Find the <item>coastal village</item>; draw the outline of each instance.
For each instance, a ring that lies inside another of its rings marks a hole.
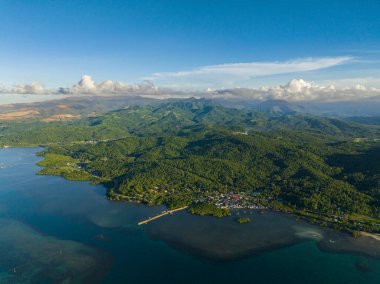
[[[261,192],[255,192],[252,194],[248,194],[243,192],[241,193],[234,193],[223,193],[216,195],[209,196],[199,201],[208,202],[213,204],[218,207],[222,208],[237,209],[258,209],[256,210],[268,209],[268,207],[262,204],[270,200],[270,198],[267,199],[259,198]]]

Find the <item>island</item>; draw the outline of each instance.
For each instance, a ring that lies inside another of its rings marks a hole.
[[[241,217],[237,219],[237,222],[241,224],[243,224],[250,223],[251,221],[251,219],[247,217]]]

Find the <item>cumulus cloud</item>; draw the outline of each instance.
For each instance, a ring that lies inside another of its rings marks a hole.
[[[77,96],[86,95],[133,95],[165,97],[173,97],[177,94],[182,94],[182,92],[172,90],[168,88],[159,88],[149,81],[144,81],[140,83],[132,84],[128,84],[123,82],[107,80],[97,83],[88,75],[83,75],[76,85],[69,87],[60,87],[56,89],[51,89],[45,88],[43,83],[37,82],[33,82],[30,84],[14,84],[11,88],[7,88],[0,86],[0,93],[21,94],[50,94],[79,95]]]
[[[70,88],[62,88],[58,89],[58,93],[73,94],[122,94],[131,93],[152,94],[157,93],[158,89],[152,82],[146,81],[136,84],[128,84],[118,81],[107,80],[99,83],[94,82],[91,76],[87,75],[83,75],[79,82]]]
[[[87,75],[83,75],[81,79],[78,83],[78,87],[82,89],[83,90],[88,90],[90,91],[96,89],[96,86],[94,81],[93,81],[91,76]]]
[[[339,88],[333,85],[333,84],[325,86],[319,85],[312,82],[308,82],[301,79],[294,79],[284,85],[280,85],[272,87],[262,87],[257,89],[243,88],[236,88],[221,90],[209,90],[208,93],[210,97],[220,97],[234,99],[243,99],[260,100],[262,101],[272,99],[277,99],[291,101],[328,101],[351,100],[357,100],[380,97],[380,89],[374,88],[369,88],[360,84],[350,87],[345,87]]]
[[[154,81],[170,82],[174,81],[176,83],[180,82],[193,83],[201,85],[204,83],[221,84],[223,85],[234,84],[257,77],[311,71],[327,68],[348,63],[352,61],[353,57],[343,56],[338,57],[306,58],[287,61],[263,62],[239,63],[205,66],[197,68],[191,70],[174,72],[155,73],[147,79]]]
[[[30,84],[16,84],[10,89],[10,93],[25,94],[42,94],[47,92],[49,91],[45,89],[43,84],[39,82],[33,82]]]

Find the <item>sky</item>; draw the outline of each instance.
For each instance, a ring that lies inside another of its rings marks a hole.
[[[85,1],[71,0],[0,0],[0,85],[4,92],[42,92],[60,87],[81,86],[78,82],[86,74],[97,84],[107,80],[138,84],[146,79],[158,86],[186,90],[226,89],[239,87],[250,88],[285,86],[295,79],[326,87],[333,84],[335,88],[380,88],[380,0],[374,0],[301,0],[125,0],[89,0]]]

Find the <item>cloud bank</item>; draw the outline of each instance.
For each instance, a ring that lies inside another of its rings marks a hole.
[[[76,85],[69,87],[60,87],[56,89],[49,88],[45,88],[44,84],[40,82],[33,82],[29,84],[16,84],[9,88],[4,87],[0,85],[0,93],[19,94],[54,94],[77,95],[93,95],[132,94],[132,93],[144,95],[153,95],[159,92],[163,92],[165,90],[169,91],[169,89],[156,87],[152,82],[144,81],[142,83],[132,84],[128,84],[118,81],[114,81],[108,80],[98,83],[93,80],[91,76],[87,75],[83,75]]]
[[[43,84],[39,82],[33,82],[30,84],[16,84],[11,88],[9,92],[11,93],[22,94],[42,94],[46,93],[47,90],[44,88],[44,84]],[[2,91],[6,91],[6,89],[5,89]]]
[[[292,101],[357,101],[367,99],[376,99],[380,100],[380,89],[368,87],[362,84],[358,84],[353,86],[343,86],[338,87],[333,84],[325,85],[319,85],[313,82],[309,82],[302,79],[294,79],[286,84],[268,87],[264,86],[259,88],[240,88],[218,89],[209,89],[206,91],[188,92],[158,87],[149,81],[136,84],[128,84],[118,81],[107,80],[96,84],[90,75],[84,75],[75,85],[65,88],[61,87],[57,89],[46,89],[42,83],[36,82],[29,84],[17,84],[9,89],[0,86],[0,92],[4,93],[19,94],[48,94],[81,96],[114,95],[153,97],[158,99],[173,98],[199,97],[212,98],[219,98],[235,100],[248,100],[263,101],[272,99]]]
[[[127,84],[119,81],[115,81],[108,80],[98,83],[94,82],[91,76],[87,75],[83,75],[78,83],[69,88],[60,88],[55,92],[62,94],[78,94],[76,95],[85,94],[126,94],[130,93],[147,94],[155,94],[159,88],[149,81],[145,81],[141,83],[135,84]]]
[[[359,100],[373,98],[380,98],[380,89],[374,88],[369,88],[363,85],[359,84],[349,87],[343,87],[339,88],[333,85],[322,86],[314,83],[305,81],[301,79],[294,79],[284,85],[280,85],[272,87],[262,87],[257,89],[243,88],[236,88],[221,90],[208,90],[210,97],[221,97],[231,99],[249,99],[262,101],[272,99],[292,101],[338,101]]]

